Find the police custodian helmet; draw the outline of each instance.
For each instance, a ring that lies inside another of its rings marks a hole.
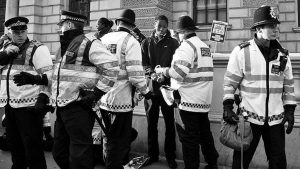
[[[125,9],[121,14],[120,17],[118,17],[115,21],[116,25],[117,23],[117,21],[120,20],[132,25],[133,26],[135,27],[135,14],[133,10],[129,9]]]
[[[8,19],[9,20],[5,21],[4,26],[12,30],[26,30],[27,28],[27,24],[29,21],[28,19],[24,17],[18,16],[19,17],[15,17]]]
[[[177,32],[180,32],[184,30],[189,30],[194,31],[199,29],[196,27],[194,22],[192,18],[188,16],[182,16],[178,19],[177,24]]]
[[[251,28],[251,30],[255,30],[256,27],[260,25],[271,24],[280,24],[280,20],[279,22],[277,15],[278,16],[274,7],[271,7],[269,6],[264,5],[255,10],[254,15],[254,23]]]
[[[81,14],[69,11],[62,10],[61,13],[60,20],[58,24],[56,24],[60,26],[64,23],[63,22],[67,20],[72,21],[83,23],[85,23],[87,21],[87,17]]]

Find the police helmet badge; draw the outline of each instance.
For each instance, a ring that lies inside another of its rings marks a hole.
[[[275,19],[278,19],[277,14],[277,10],[273,7],[271,7],[270,10],[270,16]]]

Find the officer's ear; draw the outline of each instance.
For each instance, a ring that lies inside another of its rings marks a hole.
[[[257,30],[255,31],[261,33],[263,28],[264,28],[264,25],[260,25],[255,28]]]

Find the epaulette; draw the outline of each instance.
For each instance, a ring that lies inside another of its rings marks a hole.
[[[242,49],[250,45],[250,42],[248,41],[244,41],[246,42],[243,42],[240,44],[239,45],[240,48]]]
[[[44,44],[40,42],[35,40],[30,41],[36,46],[38,47]]]

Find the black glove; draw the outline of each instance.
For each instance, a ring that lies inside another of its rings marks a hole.
[[[82,103],[84,107],[86,107],[90,109],[92,109],[98,100],[104,95],[105,95],[105,92],[104,92],[96,87],[92,90],[94,91],[88,91],[83,89],[79,89],[81,90],[79,91],[82,98],[80,102]]]
[[[153,94],[150,90],[149,92],[143,95],[146,100],[148,100],[152,98],[153,96]]]
[[[46,94],[42,93],[40,93],[37,98],[37,100],[34,107],[36,112],[41,113],[43,115],[45,115],[47,112],[52,111],[53,107],[52,109],[52,106],[48,105],[49,103],[49,98]]]
[[[226,99],[228,100],[223,101],[223,110],[224,108],[223,117],[224,121],[230,124],[237,124],[237,123],[239,119],[237,115],[233,110],[233,108],[234,100],[230,99]]]
[[[292,132],[294,124],[294,113],[296,105],[285,105],[284,108],[285,112],[284,110],[284,117],[282,123],[282,124],[286,124],[284,123],[288,122],[288,127],[287,125],[286,133],[289,134]]]
[[[18,74],[14,75],[14,82],[17,86],[21,86],[29,84],[34,85],[34,84],[39,85],[48,85],[48,79],[46,74],[41,75],[43,76],[37,75],[33,75],[29,73],[25,72],[20,72],[20,74]]]

